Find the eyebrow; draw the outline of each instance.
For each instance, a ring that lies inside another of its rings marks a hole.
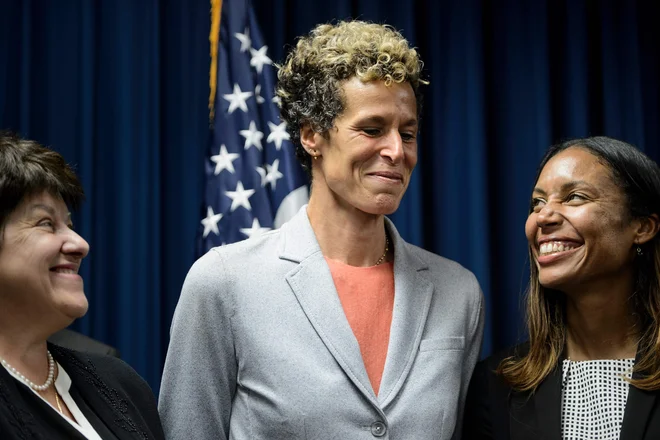
[[[384,124],[388,121],[384,117],[377,115],[372,115],[374,116],[369,116],[362,118],[358,120],[358,124],[366,124],[370,123],[377,124]],[[400,125],[403,127],[412,127],[412,126],[416,127],[418,124],[417,118],[411,118]]]
[[[39,203],[35,203],[35,204],[29,206],[28,209],[30,213],[31,214],[38,210],[43,210],[54,217],[58,216],[56,211],[52,206]],[[67,212],[67,217],[70,222],[71,220],[71,212]]]
[[[565,183],[561,185],[561,192],[565,193],[577,187],[582,186],[586,186],[590,188],[595,188],[592,184],[582,180],[576,180],[574,181],[570,181]],[[542,189],[538,187],[534,187],[533,193],[537,193],[541,195],[547,195],[547,193]]]

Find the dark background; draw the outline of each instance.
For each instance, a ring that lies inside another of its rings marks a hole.
[[[569,137],[606,134],[633,143],[656,160],[660,157],[660,39],[658,6],[655,1],[513,0],[489,1],[465,0],[446,1],[338,0],[328,2],[261,0],[253,2],[272,60],[282,60],[286,46],[320,22],[351,17],[392,24],[420,50],[431,83],[426,92],[418,167],[399,211],[392,217],[403,236],[411,242],[455,260],[475,272],[486,295],[487,323],[483,354],[515,342],[523,333],[520,300],[527,278],[527,248],[523,232],[536,165],[548,145]],[[120,349],[124,358],[158,391],[171,318],[185,274],[194,260],[195,239],[202,217],[203,173],[208,141],[209,3],[203,0],[62,0],[56,1],[0,0],[0,128],[11,129],[56,149],[78,169],[88,200],[74,218],[78,230],[90,242],[91,251],[82,268],[91,305],[88,315],[73,327]]]

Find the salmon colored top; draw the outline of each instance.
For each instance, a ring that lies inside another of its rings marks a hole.
[[[358,342],[366,370],[374,392],[378,394],[388,350],[393,309],[394,297],[394,284],[393,263],[389,262],[380,265],[368,267],[357,267],[348,265],[326,257],[338,295],[348,321]]]

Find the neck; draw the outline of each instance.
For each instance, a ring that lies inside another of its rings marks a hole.
[[[0,334],[0,357],[28,379],[37,384],[41,384],[45,382],[48,376],[49,370],[49,366],[47,354],[47,344],[45,338],[34,339],[24,333],[20,334],[5,333],[3,330]]]
[[[352,207],[331,208],[317,197],[311,196],[307,211],[309,219],[324,256],[352,266],[373,266],[382,256],[385,249],[385,235],[384,216],[379,214],[369,214]],[[389,261],[389,254],[384,260]]]
[[[578,296],[567,296],[566,314],[567,324],[567,337],[566,344],[567,356],[573,360],[614,359],[635,357],[637,347],[638,331],[637,322],[628,302],[631,291],[625,294],[615,289],[606,289],[606,293],[599,292],[583,293]]]

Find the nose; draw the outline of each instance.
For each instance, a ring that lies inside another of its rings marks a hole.
[[[87,256],[89,252],[89,244],[77,233],[73,229],[68,229],[66,239],[62,247],[62,252],[68,255],[76,256],[81,259]]]
[[[400,133],[396,130],[392,130],[389,135],[384,138],[385,142],[384,146],[381,150],[380,154],[384,157],[389,159],[393,163],[398,163],[402,161],[404,156],[404,152],[403,143]]]
[[[561,220],[561,216],[559,212],[555,208],[552,203],[546,203],[537,214],[536,219],[537,225],[540,227],[548,226],[558,224]]]

